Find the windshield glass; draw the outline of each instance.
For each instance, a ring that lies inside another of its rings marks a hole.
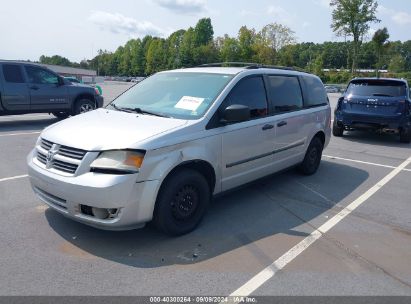
[[[175,118],[186,119],[196,119],[202,116],[212,104],[215,99],[231,79],[235,75],[203,73],[176,72],[166,72],[157,74],[144,80],[117,98],[112,104],[118,109],[124,108],[131,109],[139,109],[139,112],[143,111]]]
[[[359,96],[374,96],[391,97],[395,97],[406,96],[406,87],[403,82],[395,81],[388,81],[368,80],[370,81],[353,82],[348,86],[347,94]]]

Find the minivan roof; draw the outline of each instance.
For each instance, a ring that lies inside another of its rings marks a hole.
[[[185,68],[179,69],[160,72],[160,73],[169,72],[180,72],[203,73],[226,74],[235,75],[245,71],[258,71],[261,73],[272,73],[284,75],[311,75],[304,72],[297,71],[289,69],[269,68],[264,68],[248,69],[245,67],[196,67],[192,68]]]

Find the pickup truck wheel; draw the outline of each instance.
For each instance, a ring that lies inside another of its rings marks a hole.
[[[90,111],[94,110],[96,107],[94,102],[88,99],[82,99],[78,101],[77,101],[75,105],[74,111],[74,115],[82,114]]]
[[[411,141],[411,130],[409,129],[401,129],[400,132],[400,142],[403,143],[410,143]]]
[[[314,137],[311,142],[306,152],[305,158],[299,167],[300,172],[305,175],[310,175],[314,174],[317,170],[319,166],[321,161],[323,148],[323,144],[319,137]]]
[[[336,137],[341,137],[343,136],[344,128],[345,127],[339,126],[338,126],[337,122],[334,120],[332,131],[333,135]]]
[[[176,236],[182,235],[190,232],[196,228],[201,221],[206,211],[210,201],[211,195],[210,188],[204,176],[196,171],[188,169],[183,169],[174,173],[169,177],[165,181],[161,188],[158,196],[154,213],[154,224],[162,231],[169,235]]]
[[[65,112],[55,112],[51,113],[57,118],[62,119],[64,119],[68,117],[69,115],[69,113]]]

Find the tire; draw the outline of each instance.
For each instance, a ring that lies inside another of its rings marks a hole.
[[[88,99],[80,99],[75,103],[74,112],[73,114],[76,115],[82,114],[90,111],[94,110],[96,107],[94,102]]]
[[[211,190],[204,176],[196,171],[189,169],[182,169],[169,176],[161,187],[156,203],[153,222],[158,229],[167,234],[173,236],[179,236],[190,232],[196,228],[201,221],[208,207],[211,197]]]
[[[408,143],[408,145],[411,141],[411,130],[409,129],[401,129],[400,132],[400,142],[403,143]]]
[[[319,166],[321,161],[323,148],[323,144],[319,137],[314,137],[311,142],[307,149],[306,154],[302,163],[300,164],[299,169],[300,172],[305,175],[313,175],[317,170]]]
[[[341,137],[343,136],[344,128],[345,127],[342,127],[338,126],[337,122],[335,120],[333,124],[332,132],[335,137]]]
[[[52,114],[57,118],[61,119],[65,119],[65,118],[69,117],[69,113],[65,112],[53,112]]]

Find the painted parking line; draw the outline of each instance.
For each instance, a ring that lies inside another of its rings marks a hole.
[[[45,117],[54,117],[48,114],[27,114],[25,115],[20,115],[2,116],[0,119],[0,120],[7,119],[23,119],[28,118]]]
[[[397,167],[393,166],[380,164],[376,163],[357,160],[346,158],[336,157],[338,156],[322,155],[325,157],[330,159],[341,160],[349,162],[353,162],[358,163],[375,166],[394,169]],[[411,172],[411,169],[406,169],[406,168],[402,170],[405,171]]]
[[[26,135],[40,134],[42,132],[40,131],[36,131],[34,132],[28,132],[12,133],[4,134],[0,134],[0,137],[17,136]]]
[[[3,182],[13,180],[20,179],[28,177],[28,175],[21,175],[19,176],[9,177],[5,178],[1,178],[0,181],[1,182]]]
[[[362,204],[366,201],[385,185],[401,172],[409,165],[411,164],[411,156],[373,186],[352,202],[346,207],[329,220],[292,248],[267,267],[260,272],[239,288],[229,295],[233,297],[238,296],[249,296],[258,288],[274,276],[278,271],[282,269],[296,258],[332,228],[349,215]]]

